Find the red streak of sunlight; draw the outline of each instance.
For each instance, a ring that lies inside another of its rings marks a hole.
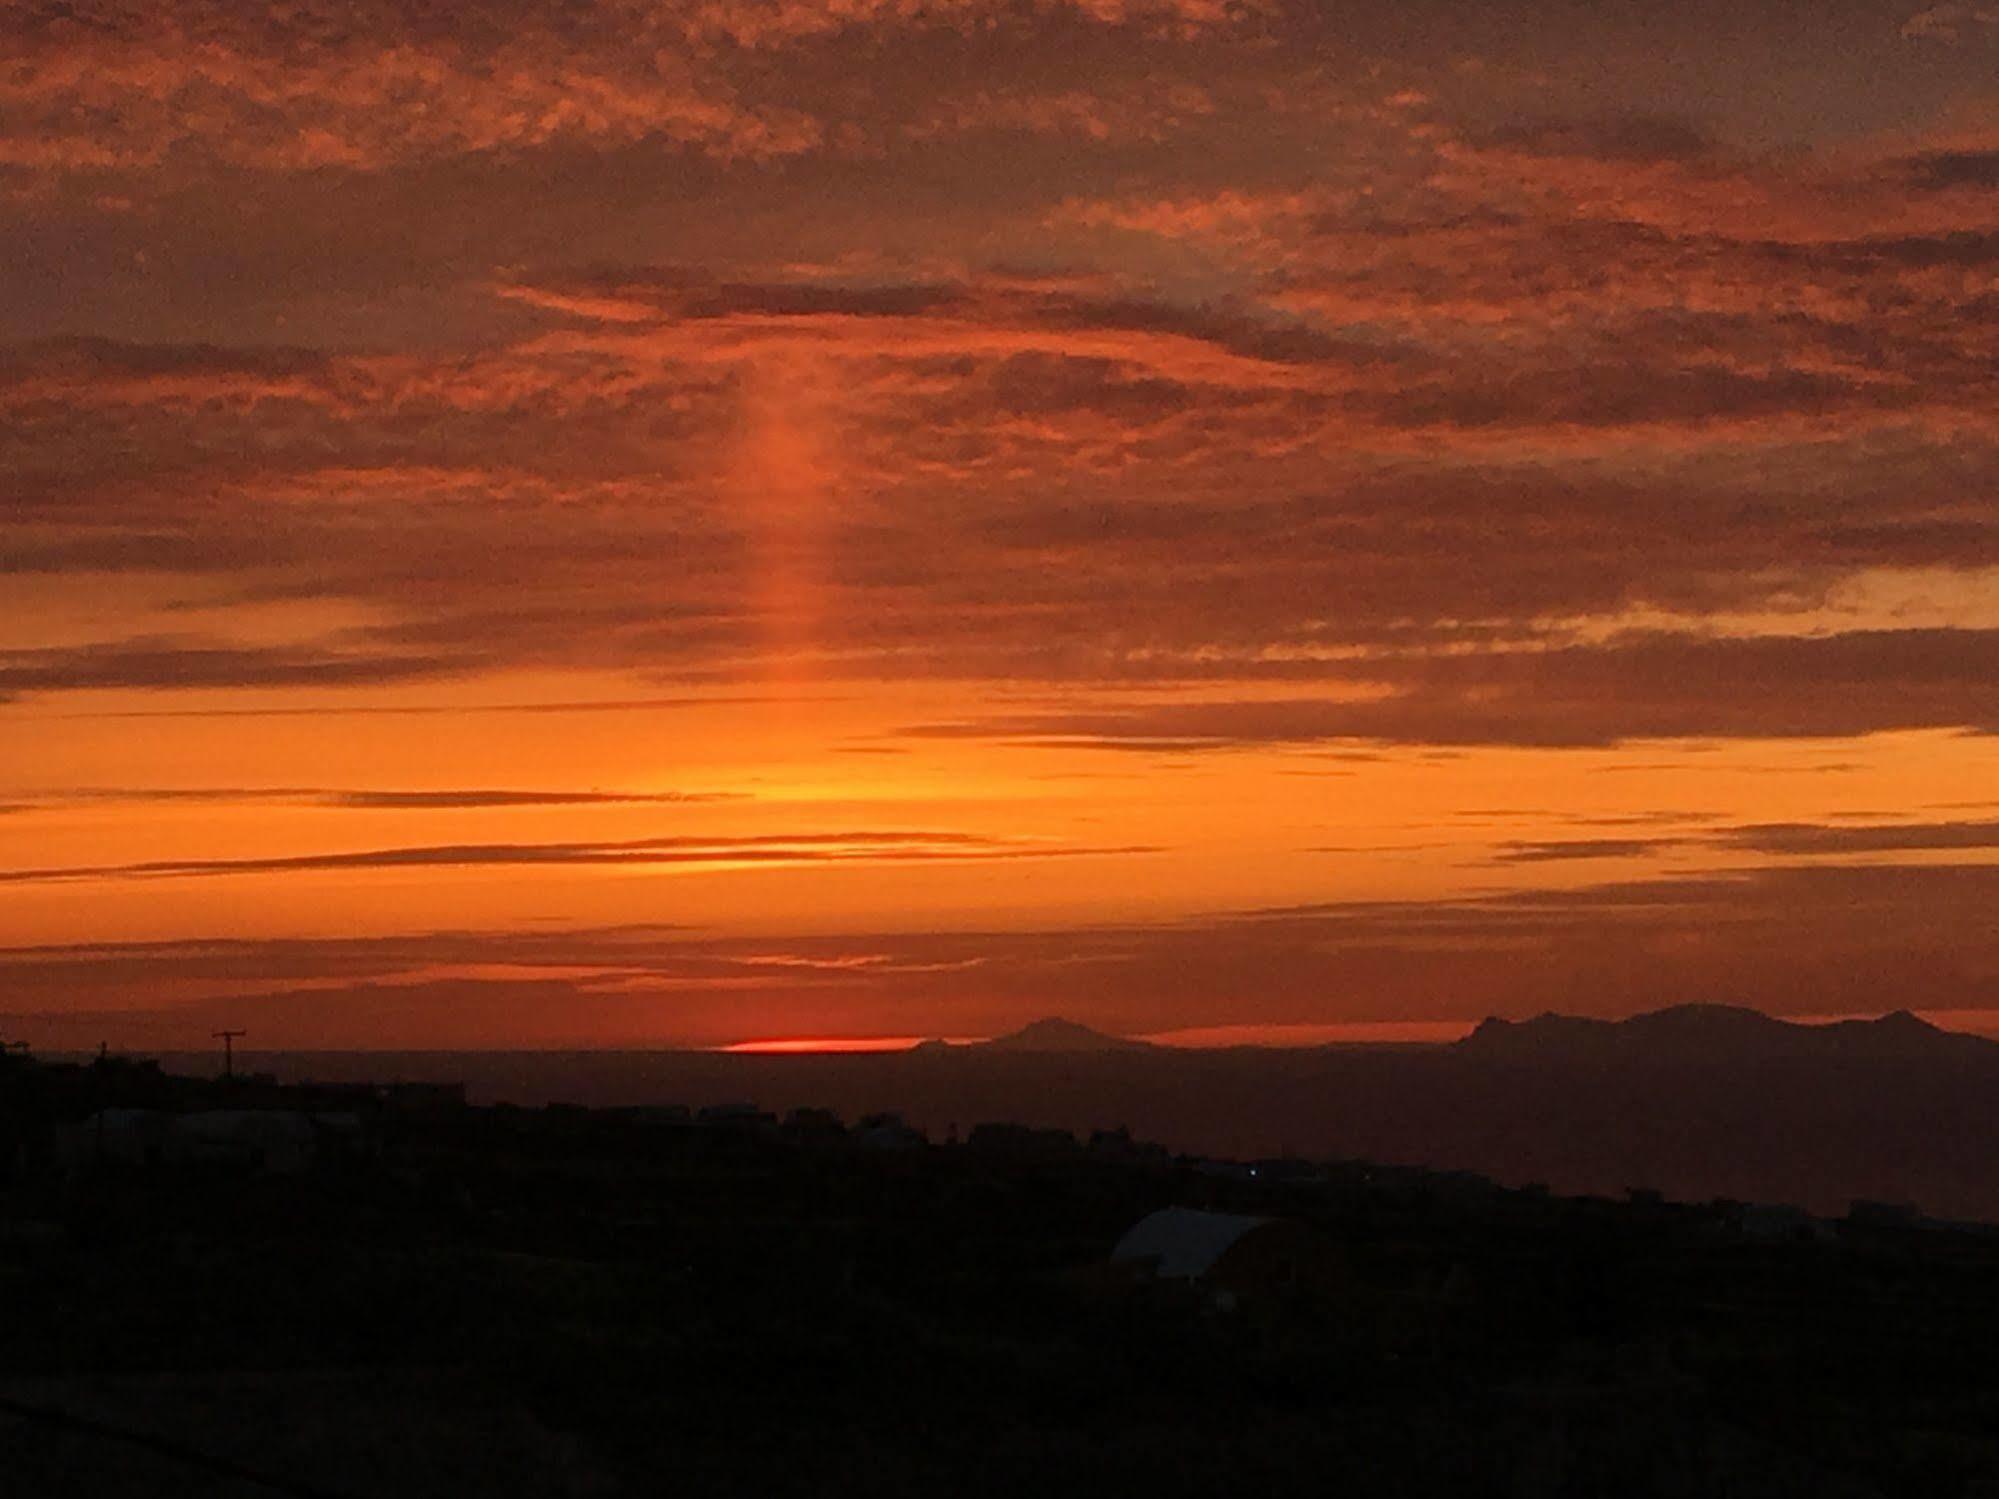
[[[832,1053],[847,1054],[900,1052],[910,1050],[929,1038],[921,1036],[888,1036],[884,1037],[832,1037],[761,1039],[744,1041],[716,1048],[720,1052],[729,1054],[776,1055]],[[951,1038],[953,1045],[984,1038]]]

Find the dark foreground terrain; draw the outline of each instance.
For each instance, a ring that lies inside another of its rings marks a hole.
[[[444,1090],[192,1082],[127,1062],[56,1068],[8,1058],[0,1084],[8,1161],[0,1219],[0,1493],[30,1495],[943,1495],[1098,1494],[1951,1496],[1999,1493],[1999,1236],[1873,1204],[1831,1221],[1754,1206],[1506,1191],[1481,1178],[1343,1161],[1230,1163],[1171,1155],[1114,1133],[1087,1140],[1017,1127],[964,1129],[961,1144],[927,1143],[893,1122],[720,1110],[465,1107]],[[1305,1248],[1278,1273],[1172,1279],[1110,1257],[1131,1224],[1169,1205],[1280,1218]]]

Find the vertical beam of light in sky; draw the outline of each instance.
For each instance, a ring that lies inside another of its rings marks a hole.
[[[764,355],[742,367],[737,435],[730,455],[729,486],[739,510],[752,572],[746,599],[766,677],[775,684],[795,684],[807,678],[828,600],[827,549],[836,503],[834,418],[825,372],[803,354]]]

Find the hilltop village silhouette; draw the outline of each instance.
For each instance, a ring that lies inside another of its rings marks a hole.
[[[648,1493],[667,1472],[688,1493],[1011,1493],[1052,1467],[1078,1492],[1319,1492],[1329,1472],[1353,1492],[1411,1494],[1973,1494],[1999,1482],[1999,1384],[1988,1355],[1999,1326],[1999,1229],[1864,1196],[1828,1213],[1784,1200],[1680,1199],[1642,1181],[1608,1194],[1328,1152],[1240,1158],[1168,1148],[1127,1127],[1071,1132],[1031,1107],[932,1131],[910,1114],[712,1098],[615,1106],[478,1102],[463,1082],[287,1081],[243,1066],[202,1078],[116,1055],[50,1062],[10,1049],[0,1063],[0,1286],[0,1427],[23,1492],[375,1495]],[[1867,1098],[1889,1078],[1999,1077],[1998,1048],[1907,1017],[1812,1029],[1700,1007],[1615,1024],[1559,1018],[1488,1025],[1418,1061],[1535,1077],[1544,1096],[1575,1079],[1747,1070],[1775,1092],[1839,1077]],[[1006,1087],[1157,1069],[1177,1088],[1218,1067],[1304,1066],[1299,1057],[1168,1053],[1050,1022],[993,1043],[866,1059],[865,1075],[993,1072]],[[707,1057],[693,1085],[826,1082],[826,1067]],[[1411,1057],[1347,1050],[1321,1065],[1404,1067]]]

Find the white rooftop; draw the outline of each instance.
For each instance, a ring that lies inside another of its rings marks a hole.
[[[1112,1263],[1131,1263],[1155,1260],[1160,1278],[1195,1279],[1207,1273],[1232,1246],[1253,1229],[1272,1220],[1266,1218],[1218,1213],[1186,1208],[1167,1208],[1150,1214],[1127,1231],[1112,1252]]]

